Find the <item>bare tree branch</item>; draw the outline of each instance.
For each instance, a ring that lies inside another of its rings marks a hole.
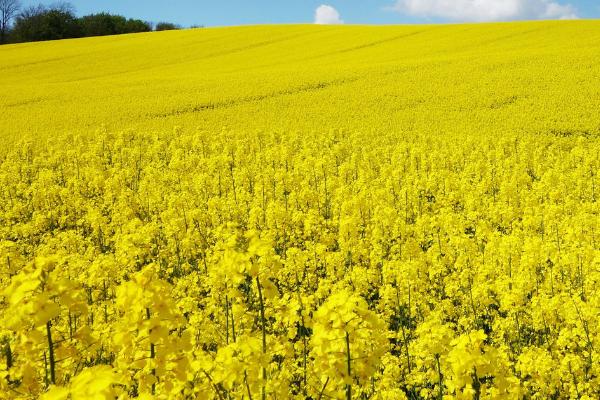
[[[0,0],[0,45],[6,42],[7,35],[11,20],[17,15],[21,7],[21,4],[19,0]]]

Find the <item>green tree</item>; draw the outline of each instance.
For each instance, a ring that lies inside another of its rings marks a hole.
[[[27,8],[17,16],[12,34],[15,40],[21,42],[51,40],[80,37],[82,33],[79,22],[70,6],[65,4],[48,7],[41,5]]]
[[[155,27],[155,31],[175,30],[181,29],[181,26],[178,25],[173,23],[165,22],[158,22]]]

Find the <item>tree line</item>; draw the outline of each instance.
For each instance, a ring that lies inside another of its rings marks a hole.
[[[77,17],[73,6],[68,3],[58,3],[50,6],[40,5],[28,7],[23,9],[19,0],[0,0],[0,44],[51,40],[132,33],[181,29],[179,25],[168,22],[161,22],[156,24],[138,19],[129,18],[104,12]]]

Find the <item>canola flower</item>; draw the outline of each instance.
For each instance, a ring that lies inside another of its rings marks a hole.
[[[255,27],[173,32],[2,47],[0,65],[8,94],[1,99],[0,174],[0,399],[384,399],[594,399],[600,397],[600,220],[599,216],[600,114],[594,83],[600,68],[592,50],[600,34],[597,21],[410,27]],[[168,44],[173,52],[158,58]]]

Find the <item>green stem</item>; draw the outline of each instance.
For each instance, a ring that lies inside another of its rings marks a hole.
[[[13,357],[12,350],[10,346],[10,343],[8,338],[6,338],[5,343],[6,368],[7,373],[6,378],[7,381],[10,385],[11,381],[10,374],[7,372],[12,368],[13,364]]]
[[[328,376],[319,394],[318,400],[321,400],[322,398],[327,385],[330,379]]]
[[[440,362],[440,356],[441,355],[437,354],[435,356],[436,360],[438,375],[438,382],[439,390],[438,399],[441,400],[443,399],[443,392],[444,394],[443,385],[443,379],[441,371]]]
[[[247,380],[247,373],[248,372],[244,371],[244,380],[248,394],[249,400],[253,400],[252,399],[251,391]]]
[[[12,351],[10,345],[9,339],[7,337],[6,339],[5,350],[6,362],[6,366],[7,370],[11,370],[9,369],[12,368],[13,364],[13,358]]]
[[[480,400],[481,392],[481,382],[478,377],[476,368],[473,368],[473,374],[472,372],[473,382],[473,390],[474,388],[475,392],[473,395],[473,399],[476,400]]]
[[[51,323],[49,320],[46,324],[46,330],[48,342],[49,354],[50,379],[51,384],[56,384],[55,367],[54,345],[53,343],[51,331]]]
[[[210,383],[215,391],[220,400],[224,400],[223,396],[216,384],[215,385],[214,381],[211,376],[207,371],[203,371],[205,375],[208,379]]]
[[[350,380],[351,378],[351,364],[350,343],[350,339],[349,334],[350,333],[346,332],[346,344],[347,366],[347,373]],[[346,386],[346,400],[351,400],[352,396],[352,390],[351,385],[349,382]]]
[[[228,297],[226,294],[225,298],[225,302],[226,302],[225,306],[226,326],[226,343],[228,346],[229,342],[229,304]]]
[[[258,275],[256,278],[259,298],[260,314],[261,321],[262,341],[262,352],[264,356],[266,353],[266,329],[265,310],[261,284]],[[266,368],[262,367],[263,382],[262,387],[262,400],[266,400],[266,395],[265,386],[267,379],[267,373]]]
[[[300,311],[301,324],[300,331],[302,336],[303,348],[303,393],[306,397],[307,377],[307,339],[305,330],[306,328],[304,316],[304,308],[300,291],[300,282],[298,277],[298,273],[296,271],[296,284],[298,301],[300,306]]]
[[[155,347],[154,343],[150,343],[150,358],[153,359],[155,358]],[[156,385],[156,381],[152,383],[151,392],[153,396],[155,393]],[[146,315],[147,319],[150,319],[151,314],[150,313],[150,309],[146,307]],[[156,378],[156,371],[154,368],[151,370],[151,374]]]

